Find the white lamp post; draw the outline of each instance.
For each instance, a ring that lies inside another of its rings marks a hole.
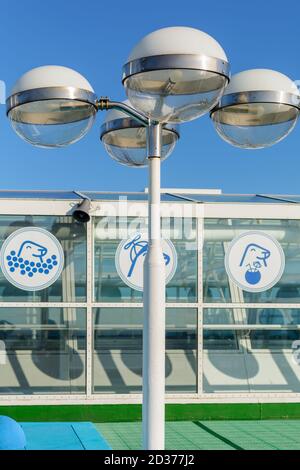
[[[18,80],[7,102],[7,114],[15,131],[24,139],[34,145],[45,147],[58,147],[71,144],[83,137],[92,125],[98,110],[109,110],[101,130],[101,139],[110,155],[121,164],[138,167],[149,166],[149,197],[148,250],[144,265],[144,299],[143,364],[143,449],[164,449],[165,345],[165,269],[161,246],[160,221],[160,162],[171,153],[179,135],[176,127],[169,125],[192,120],[210,111],[215,127],[222,138],[234,145],[245,148],[258,148],[273,144],[285,137],[295,125],[299,112],[299,94],[297,88],[289,78],[277,72],[266,70],[248,71],[235,75],[227,88],[229,80],[229,66],[226,55],[220,45],[209,35],[193,28],[175,27],[158,30],[144,37],[132,51],[123,69],[123,83],[130,102],[114,102],[106,98],[97,99],[91,86],[83,76],[65,67],[49,66],[33,69]]]

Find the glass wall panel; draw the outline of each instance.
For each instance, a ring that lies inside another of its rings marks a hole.
[[[203,376],[204,391],[212,393],[228,391],[226,392],[300,392],[300,361],[295,359],[296,355],[295,351],[300,347],[300,309],[271,308],[246,309],[242,308],[229,309],[213,308],[205,309],[203,314],[204,326],[203,336],[204,340]]]
[[[231,350],[238,350],[239,346],[238,345],[238,340],[237,333],[233,330],[211,329],[210,330],[206,329],[203,333],[203,349],[212,350],[222,350],[226,351]]]
[[[86,300],[86,228],[85,224],[81,224],[74,221],[73,217],[45,216],[0,216],[0,238],[1,244],[11,233],[21,228],[34,226],[48,230],[56,237],[61,244],[64,252],[65,262],[63,271],[59,278],[48,288],[38,291],[31,292],[19,289],[10,283],[4,276],[0,269],[0,301],[4,302],[22,302],[26,301],[31,302],[78,302]]]
[[[296,220],[269,220],[247,219],[206,219],[205,224],[204,263],[203,273],[204,277],[203,293],[205,302],[236,303],[236,302],[259,303],[300,303],[300,221]],[[281,245],[285,255],[285,269],[283,275],[276,285],[269,289],[263,292],[250,293],[242,290],[229,281],[225,270],[224,261],[225,251],[232,239],[245,231],[250,231],[252,230],[261,231],[271,235],[278,240]]]
[[[256,330],[250,332],[250,340],[252,349],[277,350],[287,349],[292,354],[293,343],[300,340],[300,330],[281,329],[281,330],[274,329],[270,330]],[[299,366],[300,369],[300,363]]]
[[[104,302],[142,302],[142,292],[133,289],[126,285],[118,275],[115,264],[115,256],[117,248],[121,240],[127,238],[137,232],[147,233],[147,229],[144,218],[127,218],[96,217],[94,228],[94,270],[95,284],[94,291],[95,301]],[[176,273],[166,287],[166,300],[170,302],[188,302],[192,303],[197,301],[197,261],[196,238],[196,221],[191,219],[188,224],[184,224],[183,219],[163,219],[162,226],[162,235],[171,239],[176,249],[178,261]]]
[[[133,393],[142,392],[142,308],[119,308],[107,307],[94,309],[94,350],[93,373],[94,393]],[[166,321],[166,392],[196,392],[196,372],[197,316],[196,309],[167,308]]]
[[[274,308],[270,307],[266,308],[223,308],[205,308],[203,311],[203,321],[204,325],[221,325],[234,324],[257,325],[285,325],[291,329],[297,325],[300,325],[300,308]]]
[[[211,325],[209,324],[216,325],[232,324],[236,323],[234,315],[234,311],[233,309],[221,308],[205,308],[203,311],[203,321],[204,325]]]
[[[84,393],[86,369],[85,363],[86,353],[86,316],[85,309],[63,308],[19,308],[12,307],[8,308],[0,308],[0,394],[25,394]]]

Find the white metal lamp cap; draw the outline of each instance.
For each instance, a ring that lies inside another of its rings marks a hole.
[[[143,38],[134,48],[128,58],[128,62],[145,57],[170,54],[192,54],[203,55],[216,58],[227,61],[227,57],[223,49],[216,40],[206,33],[194,28],[186,27],[169,27],[154,31]]]
[[[299,92],[297,86],[288,76],[276,71],[268,69],[252,69],[243,71],[232,76],[229,84],[225,89],[223,96],[235,93],[240,93],[252,91],[280,91],[299,95]]]
[[[87,80],[80,74],[73,69],[61,66],[51,65],[37,67],[27,72],[19,78],[13,87],[10,94],[11,95],[25,91],[39,88],[58,87],[72,87],[89,91],[94,92],[93,88]]]

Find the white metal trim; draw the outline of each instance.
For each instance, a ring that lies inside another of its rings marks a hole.
[[[290,309],[299,309],[300,307],[300,303],[271,303],[273,302],[265,303],[217,303],[213,302],[215,303],[203,303],[203,308],[208,308],[229,309],[227,308],[234,309],[245,308],[245,309],[249,308],[254,309],[266,308],[273,309],[271,308]]]
[[[197,317],[197,343],[198,347],[196,352],[197,356],[197,392],[199,397],[203,392],[203,310],[202,306],[203,300],[203,252],[204,230],[204,219],[199,217],[197,220],[197,256],[198,254],[197,263],[197,298],[198,302]]]
[[[184,404],[193,403],[197,404],[208,403],[277,403],[300,403],[300,393],[282,392],[270,392],[258,393],[254,392],[230,393],[222,393],[182,394],[166,394],[165,399],[165,403]],[[0,396],[0,406],[7,406],[12,405],[16,406],[29,405],[48,405],[97,404],[140,404],[142,401],[142,394],[118,395],[96,394],[91,397],[84,395],[75,395],[34,395],[30,396],[12,395],[5,397]]]
[[[93,219],[89,219],[91,220],[87,224],[87,248],[86,257],[87,255],[86,264],[87,273],[86,294],[87,298],[86,321],[86,395],[88,399],[92,396],[92,387],[93,357],[93,312],[92,308],[93,282],[93,228]]]

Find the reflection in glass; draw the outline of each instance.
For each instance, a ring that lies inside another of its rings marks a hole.
[[[85,309],[63,308],[25,308],[13,307],[11,308],[0,308],[0,341],[5,345],[6,359],[5,364],[1,364],[0,385],[0,394],[24,394],[85,393],[86,323]]]
[[[238,350],[239,348],[238,343],[237,332],[233,330],[211,329],[213,330],[203,330],[203,349],[210,350]]]
[[[221,325],[234,324],[236,321],[234,317],[234,312],[232,309],[218,308],[219,309],[211,308],[207,308],[203,310],[203,321],[204,325],[208,325],[210,324],[217,325]]]
[[[253,350],[259,349],[276,350],[288,349],[292,353],[292,346],[294,341],[300,340],[300,331],[294,330],[284,329],[279,330],[255,330],[250,333],[251,346]]]
[[[138,308],[107,308],[99,308],[94,310],[94,352],[93,371],[94,391],[102,393],[136,393],[142,390],[142,310]],[[167,309],[166,320],[166,390],[170,392],[196,392],[196,386],[196,309],[191,309]]]

